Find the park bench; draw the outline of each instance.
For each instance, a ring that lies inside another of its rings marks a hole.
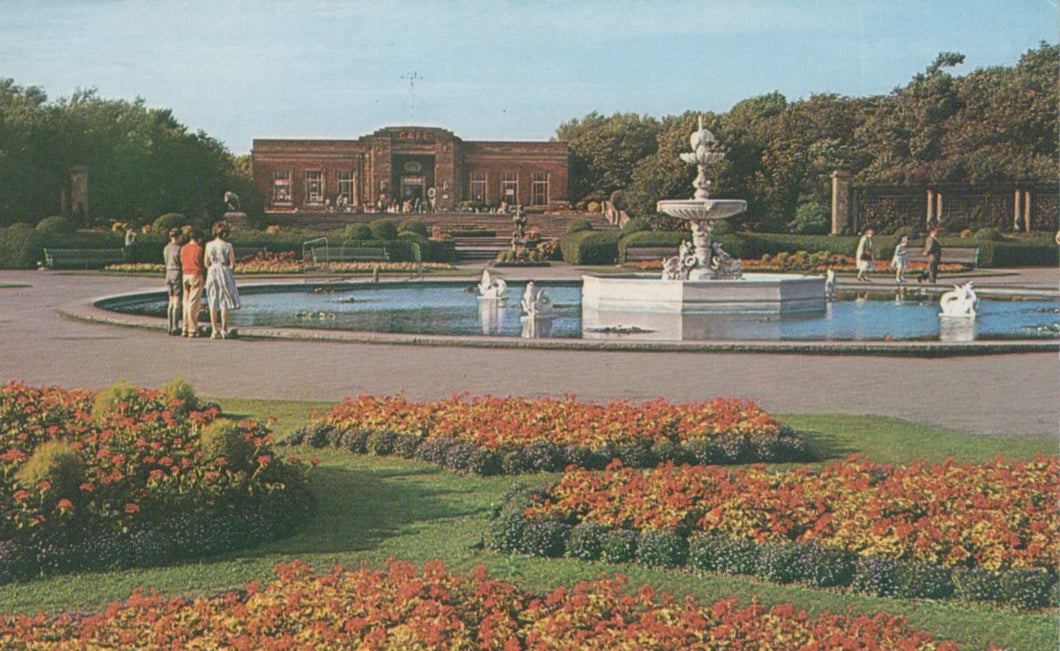
[[[125,253],[123,249],[66,249],[44,248],[45,266],[49,268],[101,268],[111,264],[121,263],[125,261]]]
[[[979,247],[943,247],[941,257],[941,263],[946,264],[961,264],[971,268],[976,268],[978,264],[979,251]],[[908,257],[911,264],[915,262],[927,263],[927,259],[923,252],[923,242],[918,246],[914,247],[911,243],[908,248]]]
[[[313,247],[311,251],[312,261],[316,264],[328,262],[350,262],[373,261],[389,261],[389,255],[386,247],[344,247],[340,248],[326,247]]]
[[[625,253],[624,262],[656,261],[675,256],[678,252],[678,247],[674,246],[655,247],[636,247],[630,246],[625,249]]]

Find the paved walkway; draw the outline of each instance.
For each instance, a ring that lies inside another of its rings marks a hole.
[[[190,381],[201,395],[260,397],[333,401],[363,393],[386,394],[403,393],[414,399],[433,399],[460,393],[531,396],[573,394],[582,399],[646,399],[660,396],[677,402],[724,396],[749,397],[773,412],[853,413],[889,415],[979,435],[1054,436],[1058,435],[1060,382],[1056,353],[1033,353],[932,359],[747,353],[625,352],[487,349],[277,340],[209,341],[166,337],[158,332],[61,318],[57,311],[72,302],[140,290],[160,290],[162,280],[32,271],[0,271],[0,283],[24,283],[26,287],[0,287],[0,379],[98,389],[120,379],[144,386],[157,386],[177,376]],[[976,286],[1003,285],[1057,289],[1057,269],[1028,269],[1010,275],[976,279]],[[567,267],[507,272],[509,277],[575,277],[581,271]],[[469,280],[480,272],[469,268]]]

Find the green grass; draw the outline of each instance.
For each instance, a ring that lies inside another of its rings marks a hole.
[[[768,604],[788,602],[813,614],[825,611],[871,613],[885,611],[906,616],[911,624],[975,649],[991,642],[1012,649],[1056,648],[1057,624],[1054,616],[959,603],[881,599],[839,591],[776,585],[748,578],[559,559],[512,557],[492,552],[483,545],[491,512],[513,481],[547,482],[557,475],[481,478],[461,476],[423,462],[322,450],[290,449],[300,457],[317,456],[321,462],[311,473],[319,508],[298,535],[252,550],[229,554],[198,563],[166,567],[49,578],[18,585],[0,586],[0,613],[98,609],[110,601],[125,598],[136,586],[154,586],[166,594],[207,595],[229,587],[273,579],[273,564],[299,557],[322,571],[337,563],[348,567],[379,566],[392,556],[417,563],[440,557],[451,569],[462,571],[482,563],[497,578],[512,581],[528,589],[543,590],[617,571],[630,577],[632,586],[648,583],[676,594],[691,594],[706,602],[728,597]],[[977,438],[919,426],[899,419],[840,415],[785,415],[780,418],[809,434],[816,448],[838,458],[855,452],[881,462],[904,462],[913,458],[985,461],[1001,453],[1013,458],[1033,457],[1038,451],[1056,451],[1051,440]],[[331,403],[233,399],[217,399],[231,415],[274,415],[278,438],[301,425],[310,414],[326,410]]]

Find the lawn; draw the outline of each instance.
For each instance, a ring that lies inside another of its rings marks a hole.
[[[1034,614],[960,603],[883,599],[837,591],[771,584],[748,578],[559,559],[512,557],[490,551],[482,544],[491,512],[513,481],[546,482],[554,475],[481,478],[461,476],[418,461],[292,448],[289,453],[304,458],[314,454],[321,462],[311,473],[319,508],[298,535],[257,549],[225,555],[197,563],[158,568],[55,577],[18,585],[0,586],[0,613],[99,609],[109,601],[125,598],[136,586],[153,586],[168,594],[212,594],[224,588],[273,578],[272,565],[297,557],[322,570],[334,564],[379,566],[390,556],[418,563],[440,557],[450,569],[461,571],[482,563],[496,578],[510,580],[526,588],[542,590],[611,572],[628,574],[634,587],[644,583],[678,594],[692,594],[706,602],[733,595],[745,603],[754,598],[765,604],[789,602],[816,615],[820,611],[873,613],[883,611],[905,615],[914,626],[978,649],[991,642],[1005,648],[1026,649],[1056,648],[1057,622],[1053,614]],[[1029,458],[1040,452],[1055,453],[1055,442],[1048,439],[995,439],[959,435],[891,418],[838,415],[781,414],[777,417],[809,435],[816,449],[836,458],[857,452],[879,462],[905,462],[917,457],[935,461],[951,456],[959,460],[984,461],[1002,453],[1011,458]],[[273,426],[278,438],[301,425],[312,413],[325,411],[331,403],[233,399],[217,399],[230,415],[276,416]]]

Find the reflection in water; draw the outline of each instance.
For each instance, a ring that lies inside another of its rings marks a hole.
[[[956,317],[939,314],[939,340],[945,342],[968,342],[975,341],[976,337],[976,320],[971,317]]]
[[[480,321],[483,335],[499,335],[503,333],[505,322],[505,313],[506,311],[503,298],[489,298],[479,297],[478,301]]]
[[[551,337],[554,317],[550,315],[546,316],[528,316],[521,317],[522,328],[521,333],[521,337],[531,339]]]

